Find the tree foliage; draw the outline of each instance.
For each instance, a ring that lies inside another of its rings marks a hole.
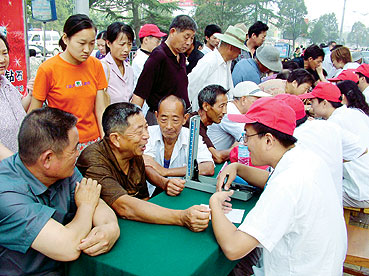
[[[305,22],[305,18],[307,14],[307,9],[304,0],[300,1],[301,0],[283,0],[278,2],[279,13],[278,14],[279,16],[277,26],[283,31],[283,35],[285,39],[289,39],[293,41],[293,48],[295,45],[295,40],[299,37],[307,34],[307,23]]]
[[[362,46],[367,46],[369,41],[368,31],[366,27],[362,22],[358,21],[357,23],[356,21],[352,27],[351,31],[348,36],[348,42],[353,44],[357,47]]]
[[[310,35],[312,42],[317,44],[322,43],[326,43],[329,41],[334,41],[338,39],[339,38],[338,29],[338,25],[336,17],[334,13],[328,13],[330,14],[325,14],[319,17],[319,19],[312,23],[312,25]]]

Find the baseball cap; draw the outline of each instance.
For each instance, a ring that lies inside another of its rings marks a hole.
[[[265,97],[257,100],[252,104],[250,108],[246,114],[228,114],[228,118],[232,121],[242,123],[255,123],[257,122],[262,124],[273,129],[289,135],[293,135],[294,130],[296,126],[296,115],[293,109],[284,102],[274,97]]]
[[[341,93],[338,87],[335,85],[331,83],[323,82],[319,82],[317,86],[314,88],[312,92],[299,95],[299,99],[317,98],[324,99],[333,102],[341,102]]]
[[[269,94],[262,91],[256,83],[249,81],[245,81],[239,83],[233,88],[229,91],[229,95],[235,97],[239,98],[245,96],[265,97],[269,97],[273,96]]]
[[[369,77],[369,64],[363,64],[359,66],[355,71],[355,73],[360,73],[367,77]]]
[[[299,120],[305,117],[306,116],[305,107],[303,103],[299,97],[295,95],[289,94],[279,94],[274,97],[275,98],[283,101],[292,108],[295,112],[296,116],[296,120]]]
[[[328,81],[335,82],[341,81],[348,80],[354,81],[356,84],[359,80],[359,79],[357,75],[355,74],[355,70],[353,69],[348,69],[343,71],[338,75],[338,76],[334,78],[328,79]]]
[[[142,26],[139,32],[139,38],[148,37],[146,36],[162,37],[166,36],[167,34],[160,31],[160,29],[154,24],[146,24]]]

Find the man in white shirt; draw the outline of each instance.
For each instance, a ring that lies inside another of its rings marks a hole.
[[[270,97],[271,95],[260,90],[257,84],[249,81],[245,81],[237,84],[234,88],[229,91],[229,96],[234,99],[227,103],[227,114],[223,118],[219,124],[212,124],[208,126],[207,134],[217,150],[225,150],[229,149],[233,146],[235,142],[239,141],[244,130],[244,123],[236,123],[229,120],[228,114],[246,114],[246,113],[254,101],[255,102],[258,98],[265,97]]]
[[[335,124],[325,120],[308,120],[308,117],[305,111],[305,107],[300,98],[294,95],[284,94],[280,94],[274,97],[281,100],[293,108],[296,114],[296,128],[293,136],[297,138],[297,144],[316,153],[318,155],[325,161],[329,168],[340,199],[342,196],[343,162],[343,161],[347,162],[358,158],[367,152],[367,148],[364,143],[360,143],[360,138],[356,135],[347,130],[343,129]]]
[[[219,48],[207,54],[200,60],[196,66],[188,76],[189,83],[188,86],[188,95],[192,106],[192,110],[195,111],[199,109],[197,98],[198,93],[205,87],[211,84],[216,84],[220,85],[227,90],[233,88],[233,84],[231,72],[231,63],[240,53],[241,49],[245,49],[246,47],[243,43],[246,35],[243,30],[230,25],[224,34],[216,33],[213,35],[221,40]]]
[[[367,64],[361,64],[356,70],[356,74],[357,74],[359,78],[358,87],[365,97],[366,102],[369,104],[369,65]]]
[[[255,275],[342,275],[342,268],[346,253],[347,243],[345,224],[340,200],[336,193],[331,191],[335,189],[328,167],[324,161],[312,152],[295,145],[296,139],[292,136],[296,125],[296,119],[295,112],[282,101],[274,98],[263,98],[256,101],[245,115],[229,115],[230,119],[239,122],[244,122],[247,135],[245,139],[249,149],[252,163],[256,165],[268,165],[274,168],[273,172],[268,178],[268,173],[259,169],[236,163],[231,164],[224,169],[218,179],[217,192],[209,200],[213,230],[218,243],[227,257],[232,260],[240,259],[257,247],[262,247],[263,267],[258,270],[254,269]],[[234,191],[221,191],[226,177],[225,189],[227,190],[237,174],[249,183],[259,187],[264,190],[255,206],[247,215],[245,219],[238,229],[225,217],[223,210]]]
[[[330,83],[319,83],[311,93],[300,95],[301,99],[311,98],[311,107],[316,117],[321,117],[329,121],[337,124],[341,127],[354,133],[360,138],[360,142],[368,148],[369,146],[369,117],[358,109],[342,106],[341,101],[341,93],[337,86]],[[344,163],[343,180],[343,205],[358,208],[369,208],[369,187],[368,183],[369,175],[369,154],[365,154],[360,157],[350,162]]]
[[[133,59],[132,66],[134,74],[134,88],[141,73],[145,63],[151,53],[160,43],[162,37],[166,36],[166,34],[160,31],[160,30],[156,25],[152,24],[146,24],[141,27],[138,35],[140,40],[141,46],[137,51],[135,58]]]
[[[216,33],[220,33],[222,32],[220,27],[214,24],[211,24],[206,26],[204,31],[205,39],[205,43],[203,48],[201,51],[204,55],[208,53],[213,51],[214,49],[218,48],[220,41],[214,34]]]
[[[183,100],[173,95],[170,95],[161,100],[156,113],[158,125],[154,126],[149,126],[148,130],[150,137],[144,153],[146,175],[149,180],[148,186],[150,195],[155,191],[155,195],[164,190],[168,195],[175,196],[180,194],[184,187],[185,180],[177,178],[185,176],[187,163],[187,157],[189,134],[189,129],[182,127],[189,115],[185,113],[185,104]],[[214,165],[211,154],[202,140],[200,135],[199,140],[198,155],[199,173],[202,175],[214,175]]]

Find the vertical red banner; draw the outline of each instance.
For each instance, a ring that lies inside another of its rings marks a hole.
[[[24,0],[0,0],[0,32],[6,35],[10,48],[9,56],[10,62],[8,69],[5,74],[5,77],[23,94],[25,93],[27,80],[26,46],[25,35],[24,11],[23,10]]]

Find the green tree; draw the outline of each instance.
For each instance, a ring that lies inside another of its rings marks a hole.
[[[311,30],[310,35],[312,42],[317,44],[327,42],[332,40],[336,40],[339,38],[338,29],[338,25],[336,17],[334,13],[328,13],[330,14],[325,14],[321,16],[320,16],[318,20],[312,23],[313,26]]]
[[[290,39],[293,43],[293,49],[295,46],[295,40],[301,36],[306,35],[307,31],[307,24],[304,19],[307,14],[307,9],[304,0],[300,1],[301,0],[283,0],[278,2],[279,13],[278,14],[279,16],[277,26],[283,31],[283,35],[285,39]]]
[[[359,22],[355,22],[347,38],[348,42],[354,44],[356,47],[363,46],[366,44],[367,44],[368,38],[367,30],[365,25],[362,22],[358,21]]]

